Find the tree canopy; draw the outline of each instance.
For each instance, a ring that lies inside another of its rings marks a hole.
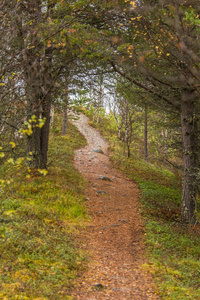
[[[77,1],[59,0],[34,1],[18,0],[2,0],[0,6],[0,37],[1,41],[0,50],[1,79],[0,86],[1,94],[0,102],[1,114],[0,127],[2,136],[10,132],[16,137],[20,128],[25,125],[24,133],[26,141],[26,155],[32,155],[31,165],[37,168],[48,168],[48,147],[50,116],[52,105],[59,96],[66,100],[65,95],[68,91],[69,81],[73,84],[81,78],[88,78],[91,73],[118,73],[133,85],[141,95],[140,100],[158,105],[162,111],[170,110],[180,118],[182,131],[182,151],[184,168],[182,210],[183,220],[195,223],[196,193],[198,189],[199,167],[199,96],[200,60],[199,55],[200,45],[199,40],[200,26],[198,1],[193,0],[185,1],[164,0],[150,1],[143,0],[139,1],[120,0],[116,1],[82,0]],[[147,96],[143,97],[144,91]]]

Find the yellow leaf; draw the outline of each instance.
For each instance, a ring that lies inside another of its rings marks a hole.
[[[11,158],[7,160],[7,164],[8,163],[14,164],[15,163],[13,158]]]
[[[135,2],[137,1],[130,1],[130,4],[133,5],[131,6],[135,8],[136,6]]]
[[[15,210],[11,210],[3,213],[6,214],[4,215],[10,216],[16,213],[16,211]]]
[[[14,142],[10,142],[10,143],[13,149],[14,147],[15,149],[16,145]]]
[[[46,169],[38,169],[39,172],[45,176],[49,173],[48,172]]]

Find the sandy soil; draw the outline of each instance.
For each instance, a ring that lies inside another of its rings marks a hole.
[[[82,149],[76,152],[74,163],[76,167],[88,181],[88,185],[85,192],[88,198],[87,203],[88,213],[91,218],[91,222],[85,230],[81,232],[80,241],[83,249],[88,252],[89,261],[87,270],[82,273],[77,283],[76,290],[72,292],[75,299],[85,300],[128,299],[140,300],[153,299],[159,299],[153,278],[142,266],[146,262],[144,242],[145,233],[140,214],[139,207],[139,191],[135,183],[127,178],[119,171],[114,168],[109,160],[108,153],[108,144],[96,130],[87,125],[88,118],[81,114],[79,119],[73,122],[88,141],[88,145]],[[98,149],[102,150],[103,154],[94,151]]]

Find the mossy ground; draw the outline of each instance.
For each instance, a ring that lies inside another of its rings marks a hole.
[[[61,125],[59,119],[56,119],[51,131],[49,154],[49,164],[48,173],[45,177],[36,170],[33,170],[27,174],[27,170],[22,167],[18,167],[13,170],[4,165],[2,168],[1,178],[5,175],[13,180],[1,190],[0,199],[0,299],[71,299],[70,290],[74,283],[74,279],[79,271],[83,266],[85,256],[78,248],[75,237],[78,230],[88,220],[84,203],[83,189],[85,184],[82,176],[74,169],[73,162],[74,149],[81,147],[86,143],[84,139],[74,127],[69,124],[66,136],[61,136]]]

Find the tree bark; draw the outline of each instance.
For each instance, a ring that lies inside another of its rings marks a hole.
[[[34,52],[30,49],[26,54],[26,63],[24,60],[24,77],[26,88],[25,90],[26,92],[27,111],[26,114],[27,122],[33,116],[35,116],[36,122],[32,122],[32,134],[27,136],[27,151],[32,153],[32,157],[31,166],[36,168],[40,168],[40,164],[42,157],[40,149],[41,149],[41,141],[40,137],[41,129],[37,125],[36,127],[38,121],[41,116],[41,110],[42,92],[40,87],[41,85],[39,74],[40,74],[40,64],[38,56],[34,56]]]
[[[144,121],[144,159],[147,160],[148,156],[148,111],[147,104],[145,104],[145,108]]]
[[[102,76],[100,76],[99,81],[99,89],[98,96],[97,111],[97,123],[101,122],[100,121],[100,110],[102,103],[102,83],[103,79]]]
[[[44,100],[43,99],[42,108],[42,118],[45,119],[45,123],[41,129],[40,136],[40,153],[41,157],[40,164],[39,168],[43,169],[47,168],[48,150],[49,140],[50,122],[50,118],[51,102],[49,98]]]
[[[197,144],[197,121],[195,118],[195,91],[186,89],[182,94],[182,108],[181,115],[182,135],[183,157],[183,166],[184,170],[183,175],[182,200],[182,218],[184,222],[194,224],[196,221],[195,215],[196,205],[196,179],[198,161]]]
[[[68,107],[67,103],[65,103],[63,111],[63,118],[62,131],[62,135],[66,135],[67,131],[67,125],[68,111]]]
[[[22,7],[20,10],[22,16],[18,25],[19,29],[18,35],[21,42],[21,63],[23,72],[26,98],[26,118],[28,122],[31,117],[35,115],[35,121],[32,120],[32,134],[27,136],[27,153],[32,152],[32,156],[33,158],[30,165],[35,168],[47,168],[47,156],[49,137],[50,114],[52,95],[52,48],[50,47],[46,48],[43,54],[40,53],[41,48],[41,44],[39,41],[37,28],[38,24],[42,19],[42,12],[40,2],[36,1],[30,4],[30,12],[28,12],[26,18],[22,12]],[[27,28],[23,25],[24,19],[30,20],[34,19],[37,11],[37,16],[35,24],[35,27],[31,27],[30,31],[27,32]],[[45,119],[45,123],[41,129],[38,122],[40,118]],[[27,47],[27,40],[29,43],[32,47]]]
[[[63,113],[63,118],[62,131],[62,135],[66,135],[67,131],[67,126],[68,110],[68,76],[66,76],[66,86],[65,93],[66,91],[65,96],[64,102]]]

